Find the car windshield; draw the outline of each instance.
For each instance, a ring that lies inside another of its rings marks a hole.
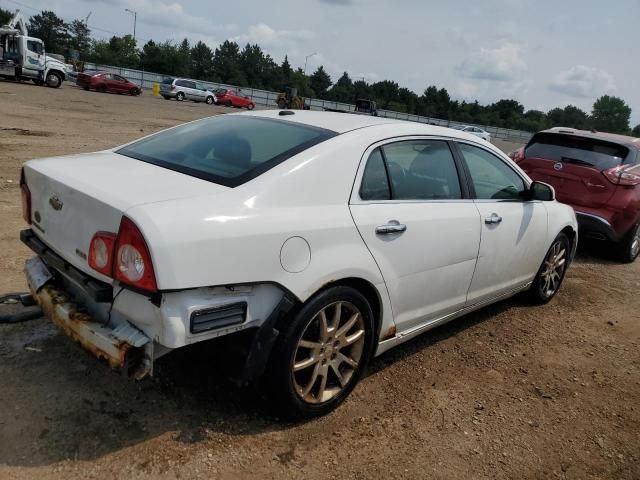
[[[525,149],[525,156],[547,159],[552,161],[577,164],[601,170],[608,169],[620,165],[629,152],[628,148],[617,144],[591,138],[562,134],[558,134],[545,132],[536,134]]]
[[[227,186],[232,187],[245,183],[293,156],[336,135],[336,132],[282,120],[241,115],[221,115],[192,122],[157,134],[121,148],[116,153]]]

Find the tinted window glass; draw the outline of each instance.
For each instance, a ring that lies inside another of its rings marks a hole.
[[[375,149],[370,156],[367,162],[363,176],[360,195],[363,200],[390,200],[390,194],[388,180],[383,158],[379,149]]]
[[[123,82],[127,81],[124,79],[126,78],[120,77],[122,76],[116,75],[114,74],[113,76],[114,80],[115,80]]]
[[[185,86],[189,88],[195,89],[196,88],[196,84],[195,82],[187,81]]]
[[[184,87],[188,87],[187,82],[183,80],[179,80],[175,82],[176,87],[177,86]]]
[[[279,120],[251,117],[222,115],[207,118],[168,130],[120,149],[117,153],[227,186],[236,186],[253,178],[294,155],[310,147],[335,136],[336,132]]]
[[[583,165],[602,170],[620,165],[629,152],[627,148],[623,146],[599,140],[563,134],[545,133],[540,133],[535,135],[526,148],[525,157],[536,157],[561,162]]]
[[[522,199],[526,187],[522,178],[509,166],[501,159],[486,150],[466,144],[459,144],[459,145],[470,173],[477,199]]]
[[[447,143],[443,141],[407,141],[385,145],[383,149],[391,182],[393,199],[422,199],[426,200],[441,199],[458,199],[462,197],[458,176],[453,156]]]
[[[28,40],[27,43],[27,47],[30,51],[38,54],[42,54],[43,50],[43,45],[39,42]]]

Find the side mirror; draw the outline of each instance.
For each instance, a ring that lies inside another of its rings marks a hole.
[[[529,196],[531,200],[548,201],[554,201],[556,197],[554,188],[550,185],[539,181],[535,181],[530,184]]]

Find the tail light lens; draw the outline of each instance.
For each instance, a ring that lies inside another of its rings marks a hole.
[[[144,238],[138,228],[128,217],[123,217],[121,222],[114,249],[115,255],[113,266],[113,277],[117,280],[121,282],[149,292],[157,292],[157,286],[150,253]]]
[[[634,186],[640,184],[640,165],[621,165],[603,171],[604,176],[613,184],[625,186]]]
[[[90,244],[88,259],[89,266],[95,270],[105,275],[110,276],[112,275],[113,266],[114,248],[116,241],[116,235],[109,232],[97,232],[93,237]]]
[[[31,194],[26,182],[24,171],[22,167],[20,179],[20,183],[22,206],[22,212],[23,218],[28,224],[32,224],[31,213]]]

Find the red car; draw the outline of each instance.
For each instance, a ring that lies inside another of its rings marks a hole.
[[[77,77],[76,84],[86,90],[92,89],[98,92],[126,93],[132,95],[141,95],[141,88],[120,75],[104,72],[95,71],[97,72],[88,72],[78,73]]]
[[[513,153],[512,158],[533,179],[551,184],[555,188],[558,201],[572,205],[575,210],[582,235],[600,240],[606,240],[615,243],[623,262],[633,262],[640,252],[640,139],[620,135],[555,127],[535,134],[526,146]]]
[[[239,95],[237,91],[232,89],[218,89],[214,91],[216,98],[216,104],[220,105],[224,105],[229,107],[244,108],[251,110],[255,109],[255,102],[251,98],[247,96],[243,96]]]

